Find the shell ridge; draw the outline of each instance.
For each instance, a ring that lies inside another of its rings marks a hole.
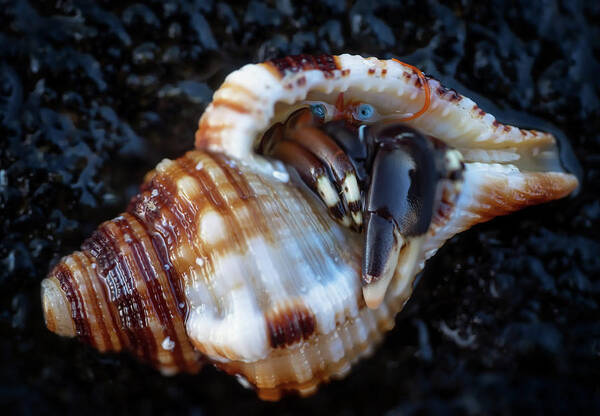
[[[109,302],[111,316],[118,317],[116,328],[121,329],[125,336],[125,347],[131,350],[137,352],[139,343],[135,334],[126,320],[126,312],[131,309],[123,305],[129,300],[124,299],[123,289],[119,273],[120,272],[114,264],[117,253],[115,248],[110,241],[110,236],[105,229],[109,223],[103,223],[95,233],[84,243],[82,247],[84,251],[88,251],[90,255],[97,259],[98,268],[96,270],[101,282],[105,285]],[[114,257],[110,257],[109,253],[115,253]],[[145,358],[145,353],[142,358]]]
[[[82,268],[88,275],[92,290],[94,293],[95,299],[101,311],[101,319],[110,337],[110,345],[112,351],[119,351],[123,348],[124,342],[120,331],[114,330],[118,328],[117,319],[113,314],[112,310],[109,306],[107,288],[97,272],[97,265],[94,259],[88,251],[74,252],[74,255],[80,258],[82,263]]]
[[[147,314],[145,306],[149,304],[147,294],[142,291],[138,290],[136,277],[139,276],[139,270],[133,258],[133,254],[129,245],[125,240],[125,236],[121,232],[121,225],[124,217],[120,216],[106,224],[106,230],[110,237],[110,242],[116,255],[115,267],[122,292],[119,312],[122,318],[122,325],[126,326],[134,336],[135,340],[135,348],[143,351],[143,355],[144,361],[152,363],[156,355],[156,344],[146,341],[155,338],[149,325]]]
[[[147,239],[148,234],[145,227],[135,217],[125,213],[122,226],[123,231],[129,234],[131,239],[129,243],[138,269],[148,292],[148,299],[150,305],[159,319],[162,338],[170,341],[168,346],[172,354],[166,354],[166,359],[172,358],[176,368],[183,369],[187,368],[184,356],[183,345],[184,340],[175,328],[175,324],[180,322],[181,317],[179,307],[175,304],[173,290],[164,273],[162,265],[156,267],[158,259],[152,256],[156,251]],[[156,344],[163,346],[155,336]],[[160,360],[162,366],[169,364]]]
[[[95,289],[92,277],[88,273],[89,268],[85,265],[84,260],[87,258],[80,252],[76,252],[73,256],[65,261],[67,265],[69,261],[73,261],[74,265],[73,269],[81,275],[82,284],[84,289],[86,287],[90,289],[78,291],[83,303],[90,306],[93,316],[95,316],[99,325],[98,337],[102,342],[100,343],[95,340],[96,338],[92,332],[91,339],[95,339],[93,343],[100,351],[108,351],[114,349],[109,335],[108,329],[105,322],[104,312],[101,308],[102,303],[98,298],[99,295]],[[86,303],[86,296],[88,300]]]
[[[59,263],[56,269],[55,276],[57,279],[63,292],[66,296],[69,303],[76,331],[76,335],[84,342],[89,344],[91,341],[89,327],[86,317],[85,309],[81,303],[81,298],[78,294],[77,288],[72,285],[71,282],[73,280],[71,272],[67,265]]]
[[[117,330],[119,327],[120,318],[114,313],[115,311],[110,304],[110,298],[109,289],[104,278],[98,273],[98,266],[95,257],[87,250],[83,250],[82,252],[87,261],[87,263],[91,269],[93,273],[91,277],[91,280],[97,283],[92,286],[94,289],[99,288],[95,291],[100,297],[100,302],[104,311],[103,316],[107,316],[111,319],[108,323],[113,330],[111,334],[116,334],[116,339],[112,343],[115,347],[115,351],[119,351],[129,344],[127,336],[125,333],[125,338],[121,331]]]
[[[290,263],[279,261],[279,271],[285,271],[285,279],[281,273],[281,281],[287,281],[289,286],[285,289],[286,295],[281,298],[304,299],[302,305],[311,316],[319,316],[318,311],[315,307],[311,296],[305,292],[306,288],[315,287],[315,273],[312,267],[321,265],[314,256],[315,252],[314,248],[308,246],[308,240],[306,232],[302,239],[295,239],[291,230],[312,230],[314,225],[303,224],[305,220],[296,204],[290,204],[290,201],[300,200],[294,188],[289,189],[284,188],[278,191],[279,198],[268,203],[278,205],[278,207],[271,209],[278,214],[274,217],[279,223],[288,225],[291,229],[283,235],[279,234],[280,238],[279,243],[286,248],[287,256],[292,256]],[[318,321],[314,323],[310,334],[303,333],[302,337],[290,337],[298,342],[322,328]],[[291,308],[295,312],[296,306],[278,299],[275,307]],[[291,324],[295,327],[302,324],[296,315],[293,315]],[[325,297],[321,296],[317,303],[327,304]],[[281,231],[286,230],[286,226],[274,227]],[[259,181],[264,183],[264,178],[258,177]],[[309,233],[312,237],[314,231]],[[285,212],[285,216],[279,214]]]

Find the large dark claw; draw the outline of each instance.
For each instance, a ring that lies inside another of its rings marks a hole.
[[[390,267],[395,267],[394,260],[396,260],[400,249],[404,244],[403,238],[399,235],[398,228],[392,219],[385,218],[375,213],[370,213],[367,218],[365,239],[369,242],[369,249],[364,253],[363,262],[363,283],[367,285],[379,279],[383,275],[390,273]]]
[[[423,237],[427,231],[431,222],[438,178],[432,146],[428,140],[414,130],[399,124],[390,124],[382,127],[375,127],[369,131],[370,138],[376,145],[372,169],[371,183],[366,198],[364,211],[366,216],[365,243],[362,271],[363,293],[367,305],[372,308],[377,307],[382,301],[399,261],[403,263],[398,271],[401,280],[411,278],[419,258]]]

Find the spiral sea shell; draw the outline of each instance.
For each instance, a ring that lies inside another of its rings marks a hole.
[[[309,395],[321,382],[346,374],[353,363],[370,352],[394,324],[394,318],[410,295],[415,274],[447,239],[475,224],[528,206],[563,197],[577,187],[577,179],[561,169],[554,137],[546,133],[523,130],[498,123],[468,99],[397,62],[346,55],[339,56],[293,57],[244,67],[228,76],[202,117],[196,137],[196,149],[173,161],[164,159],[149,175],[123,215],[102,224],[78,251],[62,259],[42,283],[42,298],[47,328],[63,336],[76,336],[103,352],[126,350],[167,374],[197,371],[205,360],[253,385],[262,399],[277,399],[287,390]],[[459,151],[466,165],[461,189],[443,185],[431,225],[418,252],[402,255],[381,306],[368,309],[361,293],[360,274],[363,241],[361,235],[333,221],[318,198],[291,181],[283,164],[254,154],[255,141],[275,122],[281,121],[308,101],[334,102],[338,93],[373,105],[381,112],[415,113],[422,107],[425,88],[430,91],[431,104],[424,114],[405,122],[422,133],[436,137]]]

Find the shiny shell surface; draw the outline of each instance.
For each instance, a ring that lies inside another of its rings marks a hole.
[[[427,112],[407,124],[459,150],[465,161],[464,181],[459,189],[441,184],[439,203],[421,248],[401,253],[394,278],[380,307],[370,310],[363,300],[360,282],[362,236],[332,221],[321,202],[305,188],[292,181],[283,164],[257,155],[252,151],[258,137],[271,125],[312,100],[334,103],[338,93],[374,105],[381,112],[414,113],[422,107],[425,88],[419,76],[401,63],[347,55],[301,56],[247,66],[229,75],[202,117],[196,137],[197,149],[176,160],[162,160],[148,177],[124,214],[101,225],[78,252],[64,258],[42,284],[45,319],[50,330],[66,336],[77,336],[102,351],[128,351],[169,375],[179,371],[196,372],[205,359],[254,386],[262,399],[278,399],[286,390],[311,394],[321,382],[345,375],[356,360],[372,351],[387,330],[393,327],[395,316],[409,298],[416,273],[447,239],[475,224],[528,206],[563,197],[577,187],[577,179],[561,169],[555,140],[550,134],[523,130],[498,123],[467,98],[426,78],[432,100]]]

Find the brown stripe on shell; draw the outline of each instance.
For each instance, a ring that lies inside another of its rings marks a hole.
[[[451,88],[445,87],[440,84],[434,91],[438,94],[439,97],[444,99],[450,102],[458,102],[462,100],[463,96],[455,90]],[[428,83],[433,79],[427,76]]]
[[[92,256],[97,259],[98,272],[103,278],[106,285],[110,301],[111,313],[120,318],[119,328],[126,336],[125,348],[146,362],[151,362],[155,352],[155,348],[147,342],[152,336],[147,326],[146,315],[144,305],[136,286],[135,275],[132,271],[132,264],[124,256],[121,245],[123,240],[118,227],[112,222],[105,222],[99,228],[82,246],[83,250],[89,251]]]
[[[204,276],[211,276],[213,271],[212,258],[216,253],[199,241],[197,222],[198,214],[211,205],[206,198],[196,198],[190,201],[178,188],[179,181],[195,180],[179,164],[169,160],[157,171],[142,198],[135,206],[131,207],[131,211],[152,229],[152,238],[157,251],[169,266],[164,269],[167,274],[174,273],[176,269],[183,273],[194,263],[196,258],[202,258],[204,262],[202,268]],[[184,317],[187,313],[187,306],[184,296],[183,290],[185,274],[178,278],[168,277],[171,282],[179,282],[180,287],[175,289],[179,300],[178,305]],[[176,254],[181,252],[180,248],[184,248],[188,255],[181,257]],[[148,204],[156,209],[149,211],[145,209]]]
[[[262,234],[266,241],[273,242],[273,237],[269,230],[269,226],[266,224],[262,208],[254,191],[249,184],[243,173],[236,164],[222,154],[207,152],[206,155],[210,157],[219,167],[223,172],[227,180],[234,188],[237,194],[239,201],[243,202],[249,210],[253,222],[246,225],[246,234],[248,235],[248,228],[252,227],[252,235]]]
[[[255,386],[260,399],[274,401],[289,393],[295,393],[305,397],[315,392],[319,384],[326,382],[334,378],[342,378],[349,370],[351,365],[361,357],[368,355],[380,342],[384,333],[394,327],[394,315],[404,302],[399,302],[390,310],[379,310],[374,316],[369,309],[361,309],[360,315],[349,321],[352,325],[338,324],[333,332],[325,336],[313,336],[307,339],[297,348],[285,348],[275,349],[268,359],[247,363],[235,361],[214,364],[229,373],[243,377]],[[344,353],[340,354],[328,344],[337,342],[342,346]],[[360,336],[364,330],[364,337]],[[362,330],[357,329],[361,326]]]
[[[195,133],[195,147],[198,149],[202,149],[207,148],[212,141],[219,141],[223,130],[227,130],[231,126],[226,124],[214,124],[214,121],[201,119],[199,122],[198,130]]]
[[[185,319],[187,315],[187,303],[185,298],[182,279],[169,260],[167,250],[160,235],[150,230],[151,224],[147,224],[134,217],[124,214],[130,225],[141,244],[140,253],[145,253],[148,263],[152,265],[152,273],[148,284],[155,312],[160,310],[159,318],[162,326],[166,330],[167,335],[174,344],[172,350],[167,349],[173,358],[177,369],[189,372],[196,372],[199,368],[198,355],[194,350],[187,336],[185,328]]]
[[[82,289],[79,293],[85,306],[89,311],[88,316],[94,316],[94,320],[87,319],[90,326],[91,335],[95,340],[95,347],[101,351],[107,351],[116,350],[113,346],[102,308],[102,301],[98,298],[103,295],[94,290],[94,282],[95,273],[92,277],[88,270],[92,270],[87,263],[87,258],[83,253],[78,252],[67,258],[65,262],[73,261],[73,277],[78,280]],[[81,280],[77,278],[77,275],[81,276]]]
[[[95,260],[88,251],[83,251],[80,256],[80,260],[89,277],[90,282],[92,286],[88,290],[94,291],[108,333],[111,339],[111,345],[112,351],[120,351],[124,346],[123,336],[118,329],[118,318],[111,311],[107,289],[104,281],[98,273],[98,268]]]
[[[74,323],[77,335],[81,341],[93,345],[93,339],[91,336],[88,320],[82,298],[78,293],[76,286],[77,282],[75,281],[71,272],[67,266],[61,261],[55,268],[51,274],[56,278],[69,303],[71,311],[71,317]]]
[[[157,355],[157,347],[153,331],[150,325],[149,309],[146,307],[149,303],[148,295],[143,286],[138,284],[140,273],[139,267],[136,263],[127,241],[132,238],[125,231],[121,222],[122,216],[117,218],[105,224],[105,233],[109,236],[110,242],[116,254],[115,259],[115,268],[121,272],[114,273],[117,277],[116,284],[121,285],[118,291],[125,294],[121,307],[130,308],[131,312],[126,309],[120,309],[121,317],[121,324],[126,324],[136,340],[134,353],[138,355],[142,353],[143,360],[150,363],[154,363]]]
[[[174,185],[169,181],[161,180],[165,177],[155,174],[150,181],[144,184],[142,188],[142,193],[133,198],[128,208],[127,212],[136,218],[145,231],[152,244],[153,250],[159,264],[163,265],[162,270],[171,288],[178,314],[183,317],[187,317],[187,304],[184,293],[183,282],[176,276],[174,268],[169,258],[169,252],[177,245],[177,236],[172,225],[177,224],[177,220],[171,215],[167,218],[164,214],[170,214],[170,208],[174,203],[176,190]]]
[[[473,212],[478,216],[467,227],[485,221],[497,216],[505,215],[532,205],[535,205],[565,197],[577,187],[577,179],[573,176],[552,172],[547,173],[523,173],[523,186],[508,186],[508,178],[489,178],[476,197],[478,203],[473,204]]]
[[[208,255],[236,250],[241,254],[246,252],[248,240],[259,235],[268,241],[274,241],[266,223],[261,202],[246,179],[244,174],[237,166],[234,161],[215,153],[191,151],[176,161],[178,167],[187,177],[192,179],[204,197],[195,202],[198,212],[198,217],[196,221],[208,210],[214,210],[224,222],[227,230],[236,230],[236,232],[226,232],[229,238],[223,238],[221,243],[215,244],[205,248]],[[244,221],[244,210],[248,211],[247,218],[252,221]],[[200,169],[196,169],[199,164],[204,166]]]
[[[170,263],[169,256],[169,250],[162,235],[156,231],[149,234],[149,235],[153,248],[158,260],[159,264],[169,265],[169,268],[163,267],[163,271],[174,298],[175,305],[175,309],[184,320],[188,313],[188,307],[184,292],[183,283],[178,277],[174,269]]]
[[[48,305],[43,298],[44,317],[45,323],[48,329],[52,332],[58,333],[61,332],[60,334],[63,335],[62,331],[59,330],[59,326],[57,320],[57,316],[55,314],[55,307],[52,305]],[[58,319],[62,319],[64,317],[59,317]],[[44,291],[44,289],[41,290]]]
[[[132,268],[138,278],[136,284],[145,302],[143,306],[145,310],[153,312],[146,315],[149,322],[156,317],[160,323],[159,327],[155,328],[148,322],[153,338],[146,341],[154,344],[156,350],[161,350],[163,341],[167,336],[173,344],[172,352],[162,355],[172,358],[176,367],[182,369],[186,367],[182,350],[182,341],[174,326],[178,316],[170,311],[178,310],[172,302],[167,303],[165,296],[169,296],[170,288],[160,284],[159,280],[165,265],[158,263],[156,257],[152,256],[151,244],[143,238],[145,233],[134,217],[125,214],[115,221],[125,237],[125,244],[129,245],[130,254],[136,266]],[[156,362],[160,360],[157,354],[152,360]]]
[[[310,70],[321,70],[327,79],[333,77],[333,72],[340,69],[339,65],[335,56],[327,54],[311,55],[302,54],[273,60],[267,62],[264,64],[275,69],[279,77],[283,77],[290,72],[294,73],[296,72]]]
[[[219,88],[221,90],[228,90],[234,93],[238,96],[243,96],[244,99],[250,101],[255,101],[259,99],[255,92],[243,86],[236,83],[230,82],[225,81]]]
[[[215,107],[220,107],[218,106],[226,107],[232,110],[243,114],[251,112],[251,109],[244,105],[242,101],[238,100],[232,100],[221,97],[218,97],[213,100],[212,105]]]
[[[178,276],[166,273],[165,269],[171,269],[169,262],[158,255],[145,225],[139,218],[129,214],[124,214],[114,220],[103,224],[83,245],[84,252],[77,252],[63,259],[51,274],[58,282],[69,304],[70,316],[59,319],[73,319],[75,335],[101,351],[113,351],[128,350],[142,360],[170,373],[179,371],[196,372],[201,363],[186,334],[183,310],[177,307],[178,297],[182,299],[183,295]],[[56,328],[56,317],[49,310],[48,321]],[[167,336],[171,341],[167,344],[163,344]]]
[[[200,247],[195,247],[194,240],[196,227],[194,219],[197,211],[196,206],[181,200],[178,196],[177,188],[174,181],[183,174],[174,162],[170,164],[166,171],[155,173],[150,181],[143,185],[143,193],[133,198],[127,212],[134,216],[144,225],[153,245],[154,251],[171,286],[176,300],[178,314],[183,317],[187,317],[187,304],[184,293],[183,282],[176,273],[176,266],[169,257],[169,253],[174,253],[178,247],[183,244],[189,247],[194,247],[196,255],[204,255]]]
[[[144,192],[129,206],[129,212],[138,219],[133,223],[130,219],[130,225],[137,224],[146,228],[145,234],[151,239],[152,253],[157,256],[154,260],[162,266],[163,275],[159,274],[160,286],[168,298],[168,303],[163,310],[179,311],[178,316],[170,316],[175,322],[175,328],[166,334],[175,344],[175,348],[183,348],[183,351],[173,351],[180,362],[179,354],[183,354],[185,361],[185,370],[194,371],[198,368],[197,356],[185,334],[184,321],[188,309],[183,287],[190,265],[196,268],[195,259],[201,257],[204,261],[204,275],[210,275],[211,269],[210,255],[201,244],[197,244],[197,216],[211,201],[216,202],[214,193],[208,198],[197,198],[191,201],[182,193],[177,184],[181,180],[192,179],[197,186],[197,181],[189,174],[196,164],[190,160],[179,163],[170,161],[157,170],[151,181],[144,186]],[[181,247],[187,247],[188,256],[169,258],[169,254],[181,253]],[[163,324],[170,318],[163,315],[160,319]],[[216,205],[223,207],[222,201],[217,201]],[[164,308],[157,305],[159,310]],[[164,287],[168,285],[168,290]]]
[[[192,159],[189,153],[182,157],[176,160],[177,165],[183,170],[190,179],[191,177],[203,196],[202,201],[211,209],[215,211],[224,222],[225,230],[239,230],[242,228],[238,221],[232,209],[222,195],[222,191],[205,169],[195,169],[198,162]],[[236,250],[243,253],[247,248],[246,239],[240,237],[240,233],[225,232],[230,237],[222,239],[220,244],[210,246],[210,255],[214,256],[220,253]],[[207,163],[206,159],[203,163]]]
[[[429,231],[431,235],[435,235],[437,229],[447,223],[454,211],[457,199],[460,193],[460,187],[458,187],[453,183],[449,181],[444,181],[441,191],[441,196],[432,218],[430,230]]]
[[[90,319],[90,317],[94,317],[94,312],[93,307],[90,303],[89,295],[87,288],[87,283],[76,262],[73,256],[69,256],[63,261],[70,274],[71,284],[74,294],[80,302],[81,313],[84,317],[83,319],[87,327],[87,331],[89,338],[88,343],[96,348],[100,349],[104,347],[103,339],[96,331],[94,319]],[[76,313],[77,313],[76,309],[71,309]]]
[[[107,278],[108,286],[131,293],[134,300],[128,305],[118,307],[117,311],[125,311],[127,322],[120,324],[128,342],[126,347],[141,358],[168,372],[180,371],[195,372],[199,367],[198,355],[187,338],[184,322],[187,312],[182,278],[177,271],[188,267],[181,264],[184,260],[175,258],[175,264],[169,257],[169,253],[176,253],[181,244],[194,247],[196,208],[178,194],[176,180],[187,175],[173,162],[165,169],[157,169],[151,180],[143,186],[143,192],[132,200],[127,213],[112,221],[105,233],[112,236],[122,262],[130,274],[118,280]],[[125,281],[135,282],[135,287],[125,287]],[[94,256],[99,255],[96,249]]]
[[[179,166],[194,180],[203,193],[202,201],[219,214],[225,225],[227,238],[223,238],[219,241],[209,243],[202,240],[201,245],[205,251],[208,258],[217,257],[234,252],[243,255],[249,250],[248,243],[253,238],[259,236],[266,241],[274,243],[274,239],[270,231],[270,227],[265,221],[265,207],[239,169],[233,160],[208,152],[191,151],[177,161]],[[256,290],[264,294],[264,302],[270,298],[268,291],[262,282],[257,280],[253,282]],[[209,279],[213,274],[206,272],[204,276]],[[203,165],[203,169],[196,169],[199,163]],[[259,176],[249,175],[254,179]]]
[[[480,117],[482,117],[486,115],[485,111],[480,108],[477,104],[474,104],[473,109],[472,107],[472,112]],[[520,129],[521,130],[521,134],[524,134],[524,130]]]
[[[268,335],[271,347],[276,348],[282,348],[296,343],[309,338],[316,331],[316,319],[312,313],[300,301],[293,304],[275,308],[265,313],[265,318]]]
[[[221,169],[227,178],[229,182],[234,187],[239,198],[245,201],[256,199],[256,196],[254,192],[251,188],[236,164],[222,154],[207,152],[207,154]]]

